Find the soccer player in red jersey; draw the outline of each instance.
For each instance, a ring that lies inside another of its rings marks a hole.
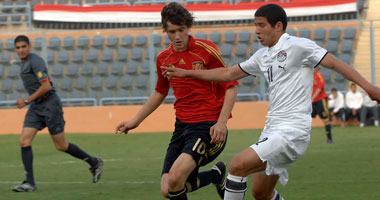
[[[325,91],[325,81],[322,73],[318,71],[318,70],[317,66],[314,70],[314,80],[313,84],[312,103],[312,117],[315,118],[317,114],[318,115],[324,123],[325,127],[326,135],[327,137],[326,144],[328,144],[332,143],[331,124],[330,118],[330,114],[328,110],[328,96]]]
[[[168,79],[161,74],[161,66],[180,68],[190,70],[204,70],[226,67],[219,53],[215,44],[207,40],[193,38],[189,33],[193,23],[193,16],[183,7],[177,3],[168,3],[161,12],[163,29],[172,43],[158,55],[156,64],[158,78],[155,90],[141,109],[132,120],[121,122],[116,128],[116,133],[126,133],[130,130],[135,128],[162,103],[168,93],[170,87],[172,87],[176,99],[174,106],[176,113],[175,129],[167,150],[162,172],[161,185],[161,191],[164,197],[174,200],[182,200],[187,199],[187,192],[191,192],[211,183],[215,184],[219,194],[223,199],[225,182],[225,165],[223,161],[218,162],[208,171],[198,173],[199,168],[211,162],[221,153],[225,146],[227,135],[227,122],[230,117],[237,93],[237,81],[227,82],[216,82],[204,81],[191,78],[183,79],[178,78]]]

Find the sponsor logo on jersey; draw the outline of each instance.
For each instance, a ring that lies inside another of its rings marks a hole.
[[[194,62],[192,63],[193,69],[194,70],[203,70],[204,69],[203,64],[203,62],[199,61]]]
[[[287,54],[285,50],[281,50],[277,55],[277,60],[280,62],[284,62],[287,58]]]
[[[38,74],[37,72],[38,78],[42,78],[43,76],[42,72],[38,72]]]
[[[182,57],[181,60],[180,59],[179,64],[186,64],[184,60],[183,59]]]

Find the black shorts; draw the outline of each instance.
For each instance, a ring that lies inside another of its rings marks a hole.
[[[328,110],[327,99],[322,99],[322,100],[312,103],[312,118],[315,118],[317,114],[321,119],[323,119],[329,118],[330,115]]]
[[[190,154],[193,158],[197,165],[197,166],[187,179],[197,178],[198,172],[199,167],[207,164],[213,161],[223,150],[225,146],[227,139],[227,135],[225,142],[218,144],[210,144],[211,138],[209,133],[210,129],[216,122],[185,123],[182,122],[177,119],[175,125],[175,130],[172,137],[168,147],[163,167],[162,174],[169,172],[173,164],[180,154],[185,153]]]
[[[62,104],[57,94],[50,94],[45,100],[38,103],[34,102],[31,103],[25,117],[23,127],[27,127],[34,128],[41,130],[46,127],[48,127],[49,133],[53,135],[61,133],[64,131],[65,122],[63,116]]]

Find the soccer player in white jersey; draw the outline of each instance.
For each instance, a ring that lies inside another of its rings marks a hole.
[[[265,47],[260,49],[246,61],[232,67],[207,70],[185,70],[178,68],[172,68],[162,67],[164,75],[169,78],[182,78],[189,77],[212,81],[233,81],[251,75],[263,75],[269,85],[269,107],[265,126],[258,141],[238,154],[231,160],[224,199],[233,200],[241,200],[245,197],[247,176],[251,174],[253,182],[252,193],[256,200],[279,200],[283,199],[275,189],[275,185],[279,181],[284,185],[288,180],[287,168],[306,151],[310,138],[312,104],[311,100],[313,87],[313,69],[320,64],[340,73],[347,79],[356,83],[366,90],[371,98],[380,104],[380,88],[372,85],[367,81],[355,70],[325,50],[309,39],[294,37],[285,33],[287,22],[287,16],[282,7],[274,4],[268,4],[259,8],[255,14],[256,33],[260,43]]]

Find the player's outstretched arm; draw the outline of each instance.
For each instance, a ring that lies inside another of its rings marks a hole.
[[[216,124],[210,128],[210,133],[211,139],[210,143],[216,143],[216,144],[224,142],[226,137],[227,131],[227,122],[232,111],[236,99],[237,91],[237,86],[233,86],[226,90],[225,94],[224,103],[220,114],[218,120]]]
[[[322,62],[321,60],[321,65],[331,69],[341,74],[348,80],[353,82],[357,84],[365,90],[371,98],[372,100],[376,100],[380,105],[380,88],[371,84],[358,72],[347,64],[337,58],[333,55],[329,53],[323,58]]]
[[[127,134],[129,130],[131,130],[139,126],[140,123],[147,117],[156,109],[159,107],[159,106],[164,100],[167,95],[168,94],[163,94],[156,91],[154,91],[151,95],[147,101],[135,116],[133,119],[126,121],[121,122],[116,126],[115,131],[116,134],[120,134],[122,133]]]
[[[195,78],[197,79],[211,81],[228,82],[240,79],[248,75],[243,71],[242,71],[238,65],[234,65],[236,66],[223,68],[218,68],[207,70],[186,70],[179,68],[161,66],[161,69],[163,69],[162,75],[165,77],[169,78],[169,79],[174,77],[183,78]]]

